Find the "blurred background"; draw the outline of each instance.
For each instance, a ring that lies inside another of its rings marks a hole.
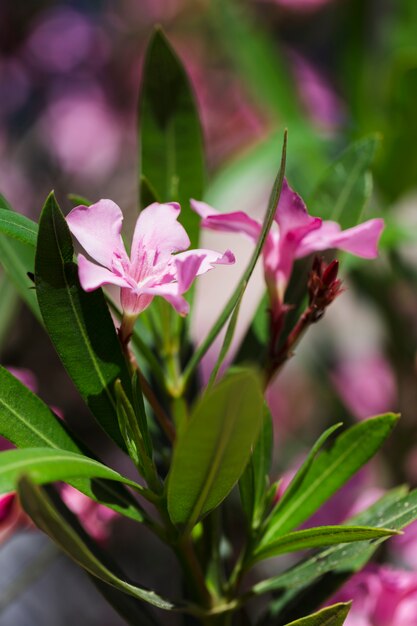
[[[388,487],[405,481],[417,486],[417,400],[416,367],[417,310],[417,3],[413,0],[134,0],[0,1],[0,191],[16,210],[37,220],[47,193],[54,188],[65,210],[71,208],[67,197],[71,192],[91,199],[112,198],[121,206],[132,224],[137,212],[137,104],[144,52],[154,25],[161,23],[189,73],[201,114],[207,157],[207,185],[205,198],[217,208],[262,214],[277,165],[283,128],[289,128],[288,179],[307,202],[329,166],[353,141],[365,142],[364,182],[367,204],[363,218],[383,216],[387,224],[377,262],[345,261],[344,270],[346,290],[308,337],[268,393],[276,431],[275,475],[295,468],[314,439],[327,425],[341,420],[348,424],[388,410],[401,411],[401,422],[383,454],[346,489],[341,501],[332,503],[323,514],[327,523],[340,521],[363,500],[369,502]],[[80,626],[123,623],[103,602],[85,576],[52,549],[47,541],[9,511],[0,520],[0,625],[70,624],[76,614]],[[38,322],[33,318],[3,275],[0,290],[0,355],[2,365],[32,371],[41,397],[59,409],[96,451],[121,468],[124,460],[114,458],[75,392]],[[164,567],[156,567],[150,540],[136,529],[125,528],[125,520],[104,520],[94,511],[93,528],[105,526],[101,538],[138,578],[160,590],[171,583],[169,555],[160,554]],[[413,569],[417,567],[417,528],[410,528],[406,541],[386,551],[394,564]],[[263,292],[259,273],[243,309],[240,337]],[[233,248],[242,264],[248,252],[241,240],[209,235],[206,242]],[[201,298],[197,301],[194,325],[199,334],[215,313]],[[219,292],[218,278],[208,276],[203,288]],[[78,594],[76,605],[67,602],[70,593]],[[88,602],[90,590],[94,598],[93,609]]]

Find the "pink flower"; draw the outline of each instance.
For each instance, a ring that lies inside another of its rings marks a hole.
[[[188,290],[196,276],[203,274],[212,269],[214,264],[230,264],[234,262],[234,255],[228,250],[223,254],[209,250],[199,249],[183,252],[191,244],[184,227],[177,221],[181,208],[177,203],[163,204],[154,203],[141,212],[136,223],[131,250],[130,259],[122,242],[121,231],[123,217],[120,208],[110,200],[101,200],[90,207],[80,206],[73,209],[66,218],[71,232],[91,258],[99,264],[93,263],[80,253],[78,257],[80,282],[84,290],[92,291],[103,285],[110,284],[121,287],[121,302],[123,310],[128,317],[135,317],[148,307],[155,296],[162,296],[182,315],[188,314],[189,306],[183,295]]]
[[[273,309],[278,308],[284,299],[285,290],[292,272],[294,261],[311,253],[333,248],[337,248],[364,258],[375,258],[377,254],[377,244],[383,228],[383,219],[373,219],[343,231],[337,223],[332,221],[323,221],[321,218],[310,216],[301,197],[290,188],[285,179],[275,216],[275,224],[269,233],[263,251],[264,274]],[[192,207],[202,218],[202,226],[213,230],[231,232],[242,232],[254,241],[258,239],[262,227],[260,223],[241,211],[222,214],[203,202],[192,201]]]
[[[396,401],[397,393],[395,375],[388,361],[380,354],[360,356],[343,361],[337,365],[331,376],[332,381],[345,405],[357,419],[361,420],[374,415],[380,414],[393,409]]]
[[[70,485],[66,484],[62,484],[59,489],[60,496],[69,509],[77,516],[79,521],[89,535],[97,541],[101,542],[105,541],[109,538],[111,529],[111,524],[118,515],[115,511],[104,506],[94,501]]]
[[[342,588],[339,592],[329,600],[329,604],[336,602],[353,600],[352,607],[344,626],[415,626],[417,622],[417,573],[384,566],[369,565],[362,571],[354,575]]]

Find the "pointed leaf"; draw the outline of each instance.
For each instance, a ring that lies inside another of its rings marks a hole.
[[[364,465],[377,451],[389,435],[399,417],[393,414],[385,414],[365,421],[352,427],[340,435],[330,449],[321,453],[314,459],[295,493],[285,507],[273,511],[267,523],[260,545],[264,546],[277,537],[295,528],[305,521]]]
[[[285,626],[342,626],[345,622],[351,606],[351,602],[348,603],[342,603],[336,604],[321,610],[309,616],[299,619],[288,624]]]
[[[85,448],[80,446],[71,435],[64,423],[53,414],[47,405],[9,372],[0,366],[0,434],[6,438],[19,448],[48,448],[93,456]],[[142,523],[144,516],[139,505],[128,491],[121,485],[99,480],[70,480],[70,484],[91,498],[104,504],[120,513]]]
[[[8,276],[2,275],[0,278],[0,352],[3,347],[3,339],[8,334],[11,323],[15,316],[19,303],[18,295],[16,289]]]
[[[162,202],[179,201],[182,207],[180,220],[186,229],[191,241],[191,246],[196,248],[199,238],[199,218],[191,209],[189,203],[190,198],[202,198],[205,175],[203,152],[202,133],[194,96],[187,76],[181,62],[161,30],[156,28],[149,44],[145,61],[139,108],[140,175],[147,180],[149,189],[153,189]]]
[[[262,412],[263,400],[261,384],[257,375],[249,370],[242,370],[228,374],[211,392],[204,395],[196,407],[186,428],[178,438],[168,479],[168,511],[173,522],[177,524],[187,524],[187,530],[191,530],[198,520],[217,506],[229,493],[240,477],[247,463],[251,450],[257,439],[262,422]]]
[[[68,373],[99,423],[105,431],[120,447],[124,448],[124,442],[119,429],[113,388],[116,379],[120,378],[125,389],[130,389],[130,375],[116,333],[114,326],[101,289],[87,294],[80,286],[77,267],[73,261],[74,250],[70,233],[67,224],[52,193],[46,201],[40,220],[35,269],[36,290],[39,304],[47,331]]]
[[[361,526],[328,526],[311,528],[286,534],[254,551],[252,564],[260,560],[271,558],[283,554],[308,549],[344,543],[343,544],[361,541],[368,541],[372,539],[385,538],[397,534],[395,530],[383,528],[376,528]]]
[[[128,594],[162,609],[169,610],[179,608],[179,606],[158,596],[155,592],[144,589],[131,584],[121,579],[110,571],[92,552],[89,548],[58,512],[44,492],[27,477],[22,477],[19,482],[19,493],[22,505],[24,509],[38,527],[42,530],[66,552],[68,556],[91,574],[106,583]]]

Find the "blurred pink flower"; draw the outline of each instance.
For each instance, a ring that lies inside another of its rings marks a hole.
[[[290,188],[285,179],[281,195],[275,214],[275,225],[268,234],[263,251],[264,274],[273,311],[278,310],[283,302],[285,292],[295,260],[315,252],[333,248],[343,250],[364,258],[375,258],[378,253],[377,246],[383,227],[383,219],[373,219],[343,231],[337,223],[332,221],[323,221],[317,217],[310,216],[301,197]],[[262,227],[261,223],[241,211],[226,213],[220,213],[205,203],[192,200],[192,207],[202,218],[202,226],[216,231],[239,232],[244,234],[254,241],[258,239]]]
[[[80,523],[89,535],[97,541],[102,542],[106,541],[110,537],[111,526],[112,522],[119,516],[115,511],[97,503],[73,487],[67,484],[63,484],[58,487],[61,498],[71,511],[77,516]]]
[[[186,249],[191,243],[183,226],[177,221],[180,211],[179,204],[152,204],[141,212],[137,220],[133,238],[130,259],[122,241],[121,232],[123,216],[119,207],[110,200],[102,200],[89,207],[80,206],[73,209],[67,217],[67,222],[72,233],[84,249],[99,265],[88,260],[83,254],[78,255],[80,283],[85,291],[92,291],[103,285],[110,284],[121,287],[121,302],[124,312],[130,317],[134,317],[147,308],[155,296],[162,296],[182,315],[188,314],[189,305],[182,295],[188,290],[196,276],[203,274],[212,269],[215,264],[229,264],[234,262],[234,255],[228,250],[223,254],[209,250],[198,249],[172,254]]]
[[[47,11],[41,12],[40,16],[26,42],[25,49],[29,62],[46,71],[60,73],[69,72],[85,61],[97,65],[107,54],[102,32],[86,15],[68,7],[57,7]]]
[[[342,361],[336,366],[331,374],[331,379],[345,405],[354,416],[359,420],[391,410],[395,407],[397,396],[397,390],[395,376],[389,363],[382,354],[374,354],[352,358]]]
[[[91,183],[91,178],[95,181],[101,181],[106,177],[115,165],[119,157],[123,138],[123,134],[120,120],[108,107],[101,89],[90,87],[82,92],[56,95],[49,105],[40,122],[40,134],[46,148],[58,161],[61,167],[67,174],[74,175]]]
[[[394,561],[399,563],[417,572],[417,521],[413,521],[408,527],[404,529],[404,534],[392,538],[389,542],[390,553]]]
[[[329,600],[328,604],[353,600],[352,607],[343,626],[415,626],[417,622],[417,573],[406,571],[385,566],[373,565],[368,565],[364,570],[356,574]]]
[[[290,49],[289,54],[289,58],[295,78],[296,87],[302,104],[312,121],[325,130],[331,130],[335,129],[341,125],[345,119],[346,113],[344,105],[332,87],[328,79],[305,57]]]

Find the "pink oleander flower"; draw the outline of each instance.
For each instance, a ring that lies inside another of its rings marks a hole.
[[[180,315],[188,314],[189,306],[183,295],[190,287],[196,276],[203,274],[212,269],[215,264],[234,264],[234,255],[228,250],[223,254],[211,250],[199,249],[184,251],[191,243],[183,226],[177,221],[181,207],[176,203],[160,204],[154,203],[142,211],[137,220],[129,259],[121,235],[123,215],[119,207],[110,200],[101,200],[89,207],[79,206],[73,209],[67,217],[67,222],[72,233],[84,249],[96,263],[89,260],[82,254],[78,254],[79,273],[80,283],[85,291],[92,291],[103,285],[111,284],[121,287],[121,303],[125,316],[133,319],[148,307],[155,296],[161,296],[171,304]]]
[[[290,278],[295,260],[306,256],[313,252],[336,248],[364,258],[374,258],[378,255],[377,246],[383,227],[383,219],[373,219],[343,231],[335,221],[324,221],[318,217],[310,216],[301,197],[291,189],[285,179],[274,219],[275,223],[268,234],[263,251],[264,273],[273,311],[280,308],[284,300],[285,290]],[[220,213],[205,203],[193,200],[192,207],[202,218],[202,226],[216,231],[239,232],[244,234],[254,241],[258,240],[262,227],[261,223],[241,211],[226,213]]]
[[[329,604],[353,600],[352,606],[344,626],[415,626],[417,622],[417,573],[378,565],[368,565],[365,569],[355,575],[329,600]]]
[[[394,373],[389,363],[382,354],[373,354],[369,355],[363,355],[340,362],[331,374],[331,379],[345,405],[358,420],[362,420],[373,415],[381,414],[394,408],[397,396],[397,387]]]

